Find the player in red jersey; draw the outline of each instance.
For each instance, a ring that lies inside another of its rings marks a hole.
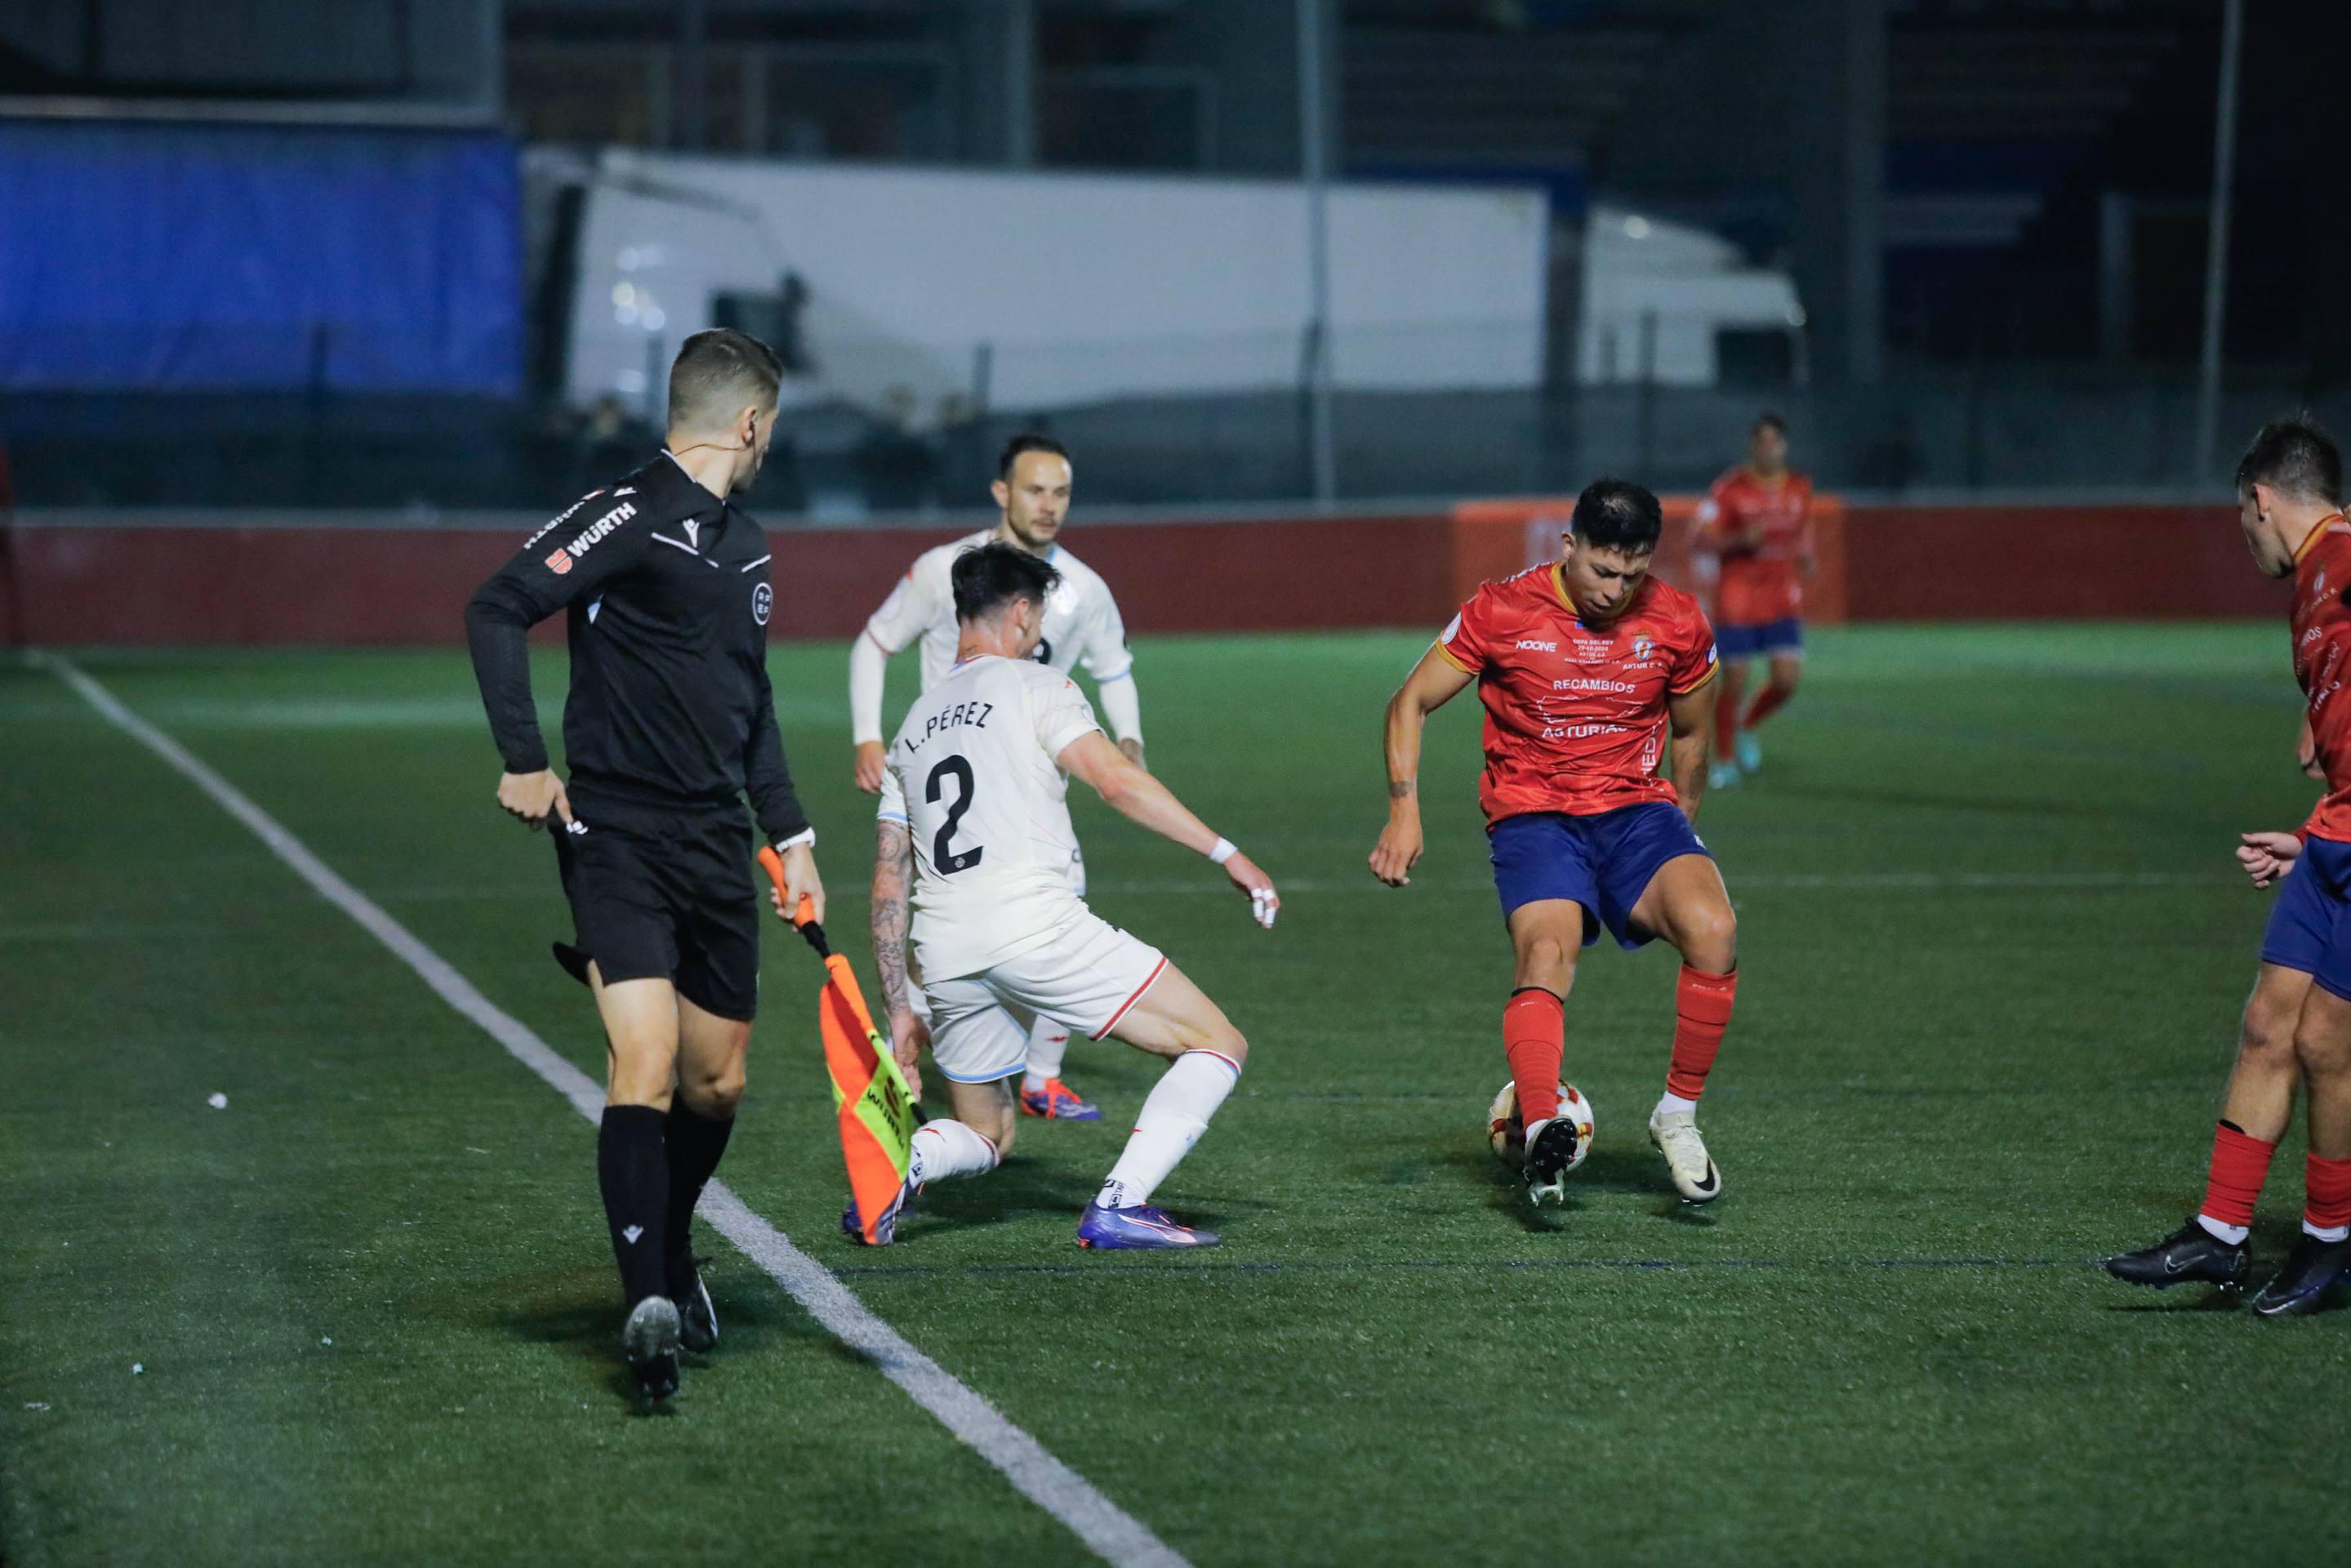
[[[1391,810],[1369,864],[1384,883],[1403,887],[1424,843],[1416,782],[1426,716],[1476,680],[1486,712],[1481,792],[1499,894],[1516,955],[1514,988],[1503,1011],[1503,1039],[1527,1134],[1526,1176],[1532,1197],[1564,1197],[1562,1178],[1575,1155],[1575,1127],[1557,1114],[1565,1002],[1580,951],[1606,928],[1628,950],[1661,936],[1682,954],[1670,1069],[1648,1128],[1684,1200],[1700,1205],[1720,1195],[1723,1182],[1696,1127],[1696,1104],[1718,1052],[1736,997],[1735,920],[1720,874],[1692,827],[1706,781],[1716,649],[1712,632],[1696,600],[1648,574],[1663,520],[1656,497],[1623,480],[1599,479],[1578,497],[1562,562],[1481,586],[1389,703],[1384,734]]]
[[[1780,415],[1766,411],[1757,418],[1750,433],[1749,461],[1718,478],[1696,513],[1696,547],[1719,563],[1714,619],[1722,663],[1716,713],[1717,761],[1709,781],[1717,787],[1731,785],[1761,766],[1761,749],[1752,731],[1795,695],[1802,667],[1802,584],[1813,570],[1811,482],[1788,467],[1785,423]],[[1741,706],[1749,664],[1759,657],[1768,660],[1768,682],[1749,705]]]
[[[2343,690],[2351,674],[2351,528],[2342,510],[2342,460],[2327,435],[2306,419],[2276,421],[2259,432],[2236,472],[2241,526],[2257,565],[2267,575],[2295,580],[2290,622],[2293,663],[2326,792],[2300,831],[2244,833],[2236,855],[2258,888],[2283,881],[2270,918],[2211,1153],[2203,1205],[2180,1230],[2152,1247],[2107,1260],[2108,1271],[2127,1281],[2160,1288],[2191,1281],[2235,1287],[2247,1273],[2249,1227],[2277,1143],[2288,1127],[2298,1086],[2307,1096],[2308,1145],[2303,1231],[2286,1262],[2253,1299],[2254,1310],[2269,1317],[2312,1312],[2351,1265],[2351,696]]]

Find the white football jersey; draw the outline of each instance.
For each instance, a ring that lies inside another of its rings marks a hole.
[[[925,981],[971,976],[1045,944],[1085,914],[1071,876],[1080,852],[1066,804],[1066,779],[1055,758],[1072,741],[1101,727],[1085,695],[1064,673],[1036,663],[984,654],[953,666],[915,702],[888,749],[878,816],[908,826],[914,861],[911,934]]]
[[[1097,683],[1117,680],[1133,667],[1123,619],[1104,580],[1057,543],[1042,558],[1062,576],[1046,603],[1042,639],[1034,656],[1038,662],[1065,674],[1081,664]],[[954,664],[958,638],[950,573],[956,556],[991,541],[996,530],[988,528],[925,552],[869,621],[866,631],[884,652],[893,655],[920,639],[922,690],[928,693]]]

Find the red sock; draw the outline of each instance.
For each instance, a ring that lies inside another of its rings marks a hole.
[[[2276,1144],[2253,1138],[2227,1121],[2217,1124],[2205,1197],[2199,1212],[2203,1217],[2229,1226],[2249,1227]]]
[[[1786,703],[1793,694],[1793,688],[1781,686],[1775,684],[1768,684],[1750,706],[1742,722],[1744,727],[1750,729],[1757,727]]]
[[[2312,1229],[2325,1229],[2351,1226],[2351,1158],[2326,1159],[2311,1153],[2306,1157],[2304,1224]]]
[[[1729,761],[1733,756],[1740,713],[1737,694],[1727,682],[1721,682],[1722,687],[1718,695],[1715,728],[1716,753],[1719,760]]]
[[[1732,1014],[1738,978],[1736,969],[1725,974],[1711,974],[1683,965],[1679,971],[1677,988],[1677,1019],[1667,1085],[1668,1093],[1695,1102],[1699,1097]]]
[[[1541,988],[1527,988],[1515,991],[1505,1007],[1503,1021],[1504,1044],[1514,1081],[1521,1120],[1528,1124],[1557,1114],[1559,1105],[1558,1087],[1563,1053],[1563,1006],[1561,997]]]

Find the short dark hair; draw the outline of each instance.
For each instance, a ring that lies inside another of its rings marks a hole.
[[[714,329],[694,333],[685,340],[674,360],[669,375],[667,423],[670,428],[691,430],[732,415],[747,405],[775,403],[782,375],[782,364],[771,348],[751,335],[731,329]]]
[[[1775,430],[1784,438],[1787,434],[1787,422],[1778,411],[1767,409],[1759,413],[1750,428],[1750,433],[1768,427]]]
[[[1041,451],[1069,460],[1068,449],[1055,438],[1038,433],[1026,433],[1012,437],[1002,449],[998,465],[998,479],[1009,481],[1016,461],[1023,454]]]
[[[2256,484],[2266,485],[2294,498],[2335,506],[2342,500],[2342,462],[2338,450],[2325,430],[2307,413],[2271,420],[2256,434],[2237,467],[2234,483],[2241,496]]]
[[[1649,551],[1657,547],[1663,524],[1661,504],[1653,493],[1633,483],[1612,477],[1603,477],[1593,482],[1580,494],[1572,516],[1572,531],[1589,545],[1629,551]]]
[[[1041,608],[1051,590],[1061,580],[1061,574],[1042,559],[1003,541],[992,541],[956,557],[950,570],[957,621],[967,622],[986,619],[1016,599],[1027,599]]]

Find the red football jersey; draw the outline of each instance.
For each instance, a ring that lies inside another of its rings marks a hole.
[[[1791,470],[1776,483],[1766,482],[1743,465],[1717,479],[1695,517],[1698,546],[1719,554],[1720,573],[1716,600],[1716,619],[1725,625],[1759,626],[1802,614],[1802,583],[1801,562],[1813,553],[1810,511],[1812,493],[1810,479]]]
[[[1658,772],[1668,736],[1667,700],[1703,686],[1716,673],[1714,633],[1694,597],[1651,577],[1624,612],[1605,628],[1587,627],[1573,605],[1562,565],[1552,564],[1481,585],[1437,643],[1441,654],[1477,680],[1485,716],[1480,802],[1489,821],[1533,811],[1591,815],[1646,801],[1675,802],[1676,790]]]
[[[2339,513],[2313,531],[2298,556],[2290,622],[2294,674],[2306,697],[2316,757],[2325,773],[2327,789],[2304,827],[2307,834],[2336,841],[2351,841],[2351,699],[2344,695],[2345,683],[2351,678],[2351,606],[2345,602],[2345,591],[2351,589],[2351,527]]]

